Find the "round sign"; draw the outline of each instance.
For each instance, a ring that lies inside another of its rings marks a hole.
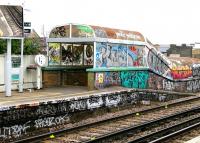
[[[46,61],[46,59],[44,55],[38,54],[40,55],[36,55],[35,58],[35,63],[39,66],[44,66]]]

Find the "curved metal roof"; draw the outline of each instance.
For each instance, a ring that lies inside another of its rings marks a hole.
[[[99,38],[116,39],[125,40],[136,41],[140,41],[144,42],[145,41],[144,37],[141,33],[134,31],[123,30],[117,29],[108,28],[104,27],[88,25],[70,24],[65,25],[56,27],[51,30],[49,38],[82,38],[80,37],[89,38]]]

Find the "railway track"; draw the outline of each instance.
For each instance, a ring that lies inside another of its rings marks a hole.
[[[1,9],[8,24],[12,30],[14,36],[21,36],[23,32],[22,29],[23,31],[23,12],[16,7],[2,7]]]
[[[161,142],[166,143],[188,143],[186,142],[198,136],[200,136],[200,125],[199,125],[200,123],[198,123],[193,125],[192,125],[182,129],[173,133],[173,134],[166,136],[162,137],[164,138],[162,139],[163,138],[159,139],[164,141]]]
[[[7,10],[14,21],[19,28],[23,28],[23,14],[22,10],[21,10],[18,8],[14,6],[12,7],[7,7]]]
[[[17,142],[41,142],[45,143],[54,142],[62,143],[75,142],[129,142],[129,138],[136,139],[138,137],[130,137],[137,132],[139,135],[143,134],[152,133],[153,131],[145,129],[146,127],[164,124],[164,122],[164,121],[168,119],[168,122],[164,125],[169,124],[172,120],[170,116],[174,116],[174,119],[180,119],[179,115],[176,113],[180,113],[181,118],[188,114],[188,115],[193,117],[193,110],[198,111],[199,113],[199,108],[200,97],[195,96],[189,97],[183,99],[179,99],[173,102],[149,109],[139,112],[128,113],[128,114],[113,118],[87,124],[71,128],[64,129],[57,131],[40,135],[16,141]],[[49,139],[49,136],[52,134],[56,136],[54,139]],[[154,130],[158,130],[161,127],[157,126]],[[140,130],[144,131],[144,133],[139,133]],[[189,120],[187,116],[184,121]],[[122,138],[123,135],[127,138]],[[172,122],[177,122],[176,120]],[[156,123],[153,125],[154,121]],[[151,128],[153,127],[148,127]]]

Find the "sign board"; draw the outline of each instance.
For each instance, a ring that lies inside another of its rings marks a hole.
[[[12,64],[12,68],[19,68],[21,64],[21,58],[19,57],[12,57],[11,60]]]
[[[31,27],[31,22],[24,22],[24,27]]]
[[[23,8],[20,6],[3,5],[0,5],[0,37],[23,37]]]
[[[19,74],[12,74],[12,78],[11,76],[12,81],[19,81]]]
[[[31,29],[24,29],[24,33],[26,34],[31,33]]]

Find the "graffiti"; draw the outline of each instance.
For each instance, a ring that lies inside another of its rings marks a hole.
[[[49,43],[49,65],[59,65],[60,63],[60,43]]]
[[[69,37],[70,27],[69,25],[64,25],[66,26],[57,27],[52,30],[49,37],[54,38],[65,37]]]
[[[190,91],[198,91],[200,88],[200,80],[199,79],[197,80],[187,81],[187,90]]]
[[[84,49],[83,45],[73,45],[73,65],[83,65],[83,53]]]
[[[87,100],[87,105],[88,109],[91,109],[100,107],[104,104],[103,103],[102,97],[92,97]]]
[[[128,47],[128,66],[143,66],[144,64],[144,56],[143,58],[144,54],[144,47],[141,47],[132,45]]]
[[[63,44],[61,45],[62,51],[62,59],[61,64],[64,65],[72,65],[73,58],[72,49],[72,45],[70,44]]]
[[[152,50],[148,52],[147,60],[149,68],[155,72],[162,75],[167,76],[171,77],[170,76],[169,71],[170,73],[170,71],[168,67],[162,60],[161,56],[156,55],[159,53],[154,49],[152,49]]]
[[[64,103],[54,104],[50,104],[31,107],[25,108],[25,107],[17,109],[12,109],[4,111],[3,114],[0,114],[0,123],[2,124],[6,124],[10,122],[23,119],[27,120],[27,118],[34,118],[40,116],[40,117],[58,114],[59,113],[68,113],[68,103],[66,102],[62,102]]]
[[[123,86],[131,88],[143,88],[141,89],[147,88],[149,75],[148,71],[122,71],[120,75],[121,79],[122,85]]]
[[[163,80],[163,89],[166,90],[170,90],[171,91],[175,89],[173,82],[172,82],[168,80]]]
[[[192,71],[190,67],[186,65],[187,66],[176,66],[172,67],[171,74],[171,75],[173,78],[174,79],[182,79],[187,78],[192,76]]]
[[[93,46],[91,45],[85,45],[84,48],[84,65],[92,65],[93,63]]]
[[[192,74],[194,77],[199,76],[200,76],[200,64],[194,64],[192,67]]]
[[[126,93],[122,94],[124,93],[120,93],[120,98],[121,96],[120,100],[121,98],[120,104],[125,105],[131,104],[135,104],[139,102],[138,101],[140,100],[140,98],[139,94],[135,93],[127,93],[129,94]]]
[[[98,88],[104,88],[105,87],[104,82],[104,76],[105,78],[104,73],[96,73],[95,76],[95,87]]]
[[[121,72],[105,72],[105,83],[104,81],[105,86],[107,86],[114,85],[112,86],[116,85],[120,85],[121,84],[120,73]]]
[[[152,73],[149,73],[148,86],[149,89],[157,89],[162,90],[163,88],[163,78]]]
[[[23,119],[30,118],[30,117],[34,117],[35,115],[33,111],[34,111],[34,108],[31,109],[27,108],[20,108],[22,109],[17,109],[13,110],[15,109],[6,110],[4,113],[4,115],[2,114],[0,114],[0,123],[3,123],[1,124],[6,123],[12,121]]]
[[[95,31],[95,35],[96,37],[107,38],[107,35],[105,31],[104,30],[97,27],[93,27],[93,28]]]
[[[40,128],[53,126],[63,124],[67,122],[69,122],[70,118],[68,114],[67,114],[63,116],[53,117],[49,117],[41,119],[39,119],[35,120],[35,126],[34,124],[35,128]]]
[[[87,100],[79,100],[77,101],[71,101],[70,104],[70,111],[74,112],[76,110],[80,110],[78,111],[87,109]]]
[[[105,105],[109,107],[112,106],[116,106],[120,103],[121,99],[120,95],[116,95],[114,94],[112,95],[106,96],[105,99]]]
[[[93,33],[93,29],[91,27],[84,25],[72,25],[72,30],[73,28],[72,33],[72,37],[93,37],[94,35]]]
[[[125,45],[115,44],[111,44],[107,45],[106,43],[97,43],[96,48],[96,66],[99,67],[123,67],[127,65],[127,47]]]
[[[31,127],[28,125],[30,122],[30,121],[22,125],[16,125],[9,127],[4,127],[0,128],[0,138],[12,138],[12,137],[16,138],[22,136],[22,134],[26,134],[28,129]]]
[[[64,103],[54,104],[43,105],[39,106],[37,110],[36,109],[36,113],[35,115],[39,116],[54,115],[59,113],[68,112],[68,105],[65,101]]]

